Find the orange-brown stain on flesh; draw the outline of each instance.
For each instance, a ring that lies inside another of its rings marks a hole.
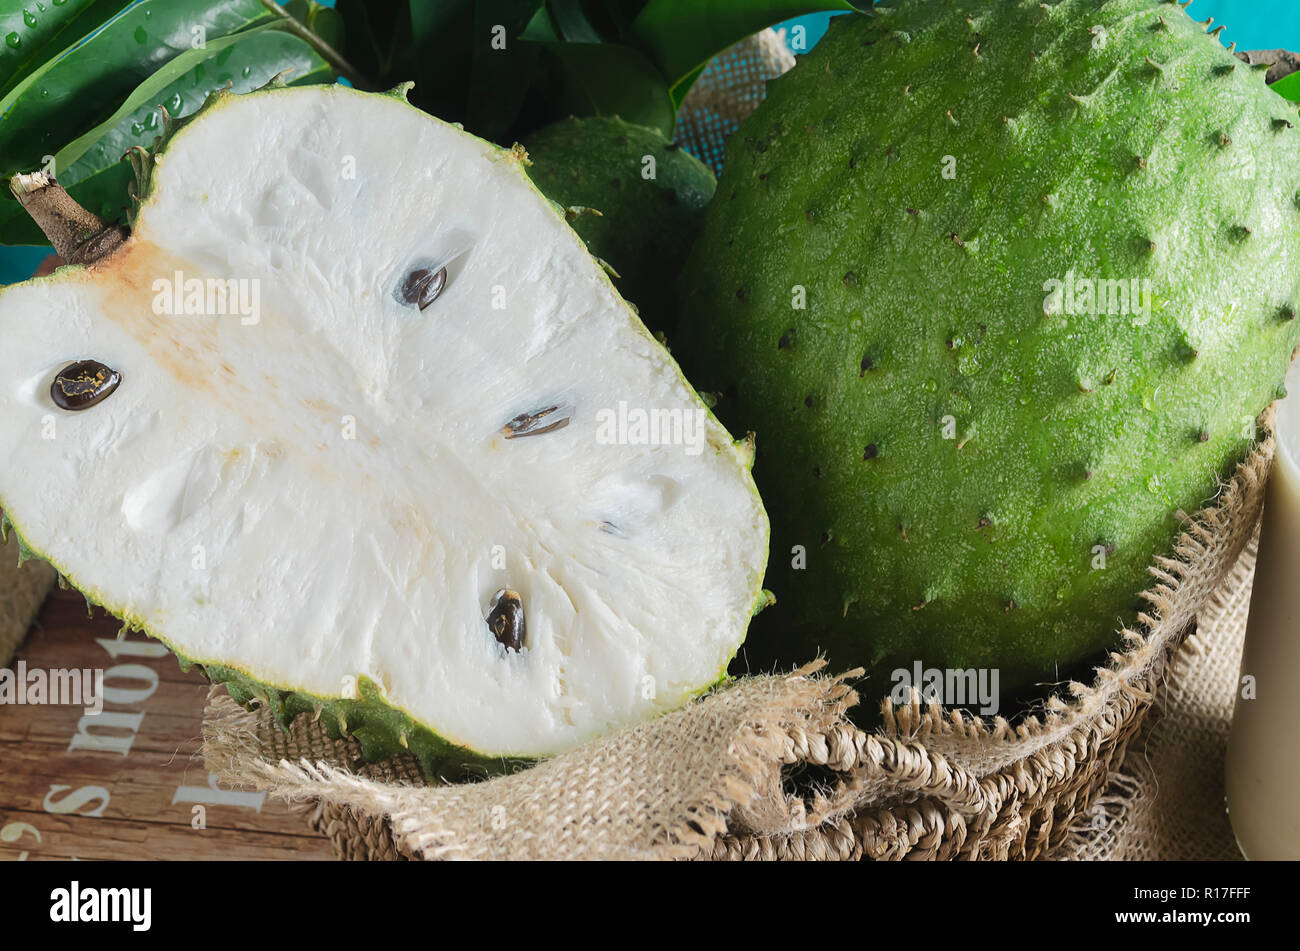
[[[222,317],[162,314],[154,313],[153,302],[159,292],[153,286],[158,279],[172,281],[177,271],[190,277],[203,273],[182,258],[138,237],[132,237],[101,266],[113,268],[113,280],[94,282],[104,296],[104,313],[138,342],[157,365],[178,381],[186,389],[204,394],[248,419],[249,399],[241,400],[242,406],[230,397],[235,388],[251,395],[234,370],[218,351],[218,331]]]
[[[265,430],[269,389],[254,392],[245,381],[249,375],[240,371],[239,348],[222,350],[223,322],[241,319],[237,316],[155,314],[153,303],[158,294],[153,282],[162,279],[171,282],[179,271],[185,279],[206,277],[204,269],[136,234],[95,271],[111,270],[113,280],[96,279],[92,271],[82,272],[85,279],[102,293],[105,315],[135,339],[158,367],[170,375],[186,390],[241,418],[253,433]],[[342,410],[325,400],[301,398],[297,402],[319,418],[313,426],[307,418],[294,421],[304,448],[315,443],[321,429],[336,431]],[[281,383],[269,374],[260,374],[272,390],[281,391]],[[370,436],[366,442],[373,448],[381,444],[377,436]],[[256,334],[258,327],[239,327],[243,331]],[[274,322],[265,314],[262,320],[269,325]],[[276,405],[283,407],[284,401],[277,398]]]

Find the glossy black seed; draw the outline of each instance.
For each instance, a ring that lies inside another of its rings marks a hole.
[[[545,408],[532,413],[519,414],[506,423],[501,432],[507,439],[544,434],[556,431],[563,428],[569,424],[572,415],[557,405]]]
[[[526,635],[525,615],[520,595],[511,589],[502,588],[494,596],[490,603],[486,623],[494,638],[508,650],[518,651],[522,650]]]
[[[427,308],[440,294],[446,285],[447,271],[445,266],[436,271],[426,268],[418,268],[410,272],[404,280],[401,291],[401,297],[406,303],[418,306],[421,311]]]
[[[57,374],[50,388],[51,399],[63,410],[78,411],[92,407],[112,394],[121,382],[121,374],[105,365],[95,360],[82,360],[70,364]]]

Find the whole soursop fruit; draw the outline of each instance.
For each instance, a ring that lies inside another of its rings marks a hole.
[[[613,117],[569,117],[534,133],[524,141],[531,163],[527,173],[542,192],[571,212],[571,224],[595,254],[617,271],[616,286],[637,307],[645,324],[653,331],[667,331],[676,323],[678,298],[675,286],[699,227],[703,208],[713,195],[716,183],[710,168],[655,130]]]
[[[769,85],[767,99],[730,141],[725,168],[686,274],[689,296],[676,349],[695,385],[722,392],[720,419],[758,434],[757,480],[773,518],[773,623],[756,625],[745,651],[750,660],[800,661],[823,647],[838,668],[865,663],[876,676],[865,690],[883,697],[900,667],[995,668],[1006,696],[1086,670],[1136,617],[1154,556],[1168,551],[1180,525],[1174,513],[1202,507],[1255,437],[1255,417],[1276,398],[1300,330],[1300,140],[1295,109],[1177,5],[1149,0],[906,1],[835,19],[828,35],[791,73]]]
[[[54,564],[89,599],[164,642],[242,700],[261,699],[283,719],[313,711],[376,757],[406,747],[439,775],[558,752],[601,733],[675,707],[722,678],[761,596],[768,523],[750,476],[751,446],[731,440],[611,285],[601,266],[524,173],[522,154],[499,149],[414,109],[399,96],[306,86],[217,98],[161,145],[129,240],[100,261],[5,289],[0,296],[0,336],[7,349],[0,389],[0,502],[28,549]],[[660,414],[658,431],[637,414]]]

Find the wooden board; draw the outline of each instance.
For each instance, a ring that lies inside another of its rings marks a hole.
[[[118,640],[119,622],[98,612],[89,620],[84,600],[73,591],[55,591],[45,603],[35,625],[9,667],[25,662],[27,670],[102,669],[107,692],[103,710],[125,726],[107,730],[79,706],[0,703],[0,859],[333,859],[332,848],[284,805],[261,794],[218,788],[200,758],[202,713],[209,685],[198,672],[183,673],[172,655],[156,642],[135,633]]]

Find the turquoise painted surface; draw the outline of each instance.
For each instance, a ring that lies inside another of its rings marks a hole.
[[[1284,48],[1300,51],[1300,0],[1194,0],[1189,10],[1199,21],[1212,16],[1217,24],[1227,27],[1222,36],[1224,43],[1236,42],[1239,49],[1261,49]],[[44,248],[0,248],[0,283],[10,283],[28,277],[48,250]],[[804,47],[795,52],[806,52],[824,33],[830,14],[816,14],[789,21],[781,26],[788,42],[797,41]]]
[[[1200,21],[1213,16],[1216,25],[1227,27],[1221,36],[1225,44],[1236,42],[1239,50],[1283,48],[1300,51],[1300,0],[1194,0],[1187,11]],[[787,44],[796,38],[795,27],[803,27],[805,31],[804,41],[809,50],[824,33],[831,14],[815,14],[787,21],[783,26],[786,30]],[[807,50],[794,49],[796,53]]]

